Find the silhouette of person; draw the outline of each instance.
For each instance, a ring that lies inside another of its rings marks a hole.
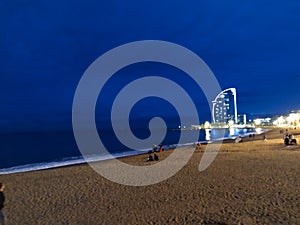
[[[162,143],[159,148],[159,152],[160,152],[164,151]]]
[[[266,141],[267,141],[266,135],[263,135],[263,140]]]
[[[154,155],[154,160],[157,161],[160,159],[158,157],[155,153]]]
[[[157,147],[158,148],[156,144],[153,144],[152,151],[153,153],[157,151]]]
[[[5,198],[4,193],[5,185],[2,183],[0,183],[0,225],[5,225],[5,217],[2,210],[4,207]]]
[[[153,161],[153,159],[152,155],[149,155],[147,161]]]

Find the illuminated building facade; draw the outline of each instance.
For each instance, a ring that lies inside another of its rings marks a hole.
[[[213,102],[212,111],[212,115],[213,123],[220,124],[228,124],[231,122],[238,124],[237,107],[236,88],[229,88],[219,93]]]
[[[237,124],[242,124],[246,125],[247,123],[247,118],[246,114],[240,114],[236,117],[238,117]]]

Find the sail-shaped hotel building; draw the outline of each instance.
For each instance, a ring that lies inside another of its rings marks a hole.
[[[215,99],[212,103],[213,103],[212,108],[212,122],[216,124],[227,124],[231,121],[232,121],[236,124],[238,123],[237,106],[237,102],[236,89],[234,88],[228,88],[217,95]]]

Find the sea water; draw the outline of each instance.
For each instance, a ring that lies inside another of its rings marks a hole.
[[[46,131],[42,132],[20,132],[0,133],[0,174],[5,174],[45,169],[82,163],[86,162],[78,148],[72,131]],[[163,144],[165,149],[195,144],[197,142],[212,142],[221,139],[235,138],[238,136],[246,136],[250,134],[261,133],[265,130],[256,130],[252,128],[244,129],[202,129],[197,131],[193,130],[182,130],[169,128],[162,143],[152,143],[158,145]],[[96,161],[108,159],[112,157],[121,157],[140,154],[148,152],[153,147],[149,145],[138,151],[130,149],[123,145],[114,134],[114,130],[102,130],[99,134],[102,142],[111,155],[92,155],[86,160],[91,161]],[[199,136],[197,140],[185,140],[185,143],[178,143],[181,132],[185,132],[189,135],[193,132],[199,132]],[[150,135],[149,130],[140,128],[132,130],[134,135],[141,139],[146,138]],[[224,136],[220,135],[225,132]]]

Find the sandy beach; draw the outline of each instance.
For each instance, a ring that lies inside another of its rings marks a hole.
[[[6,205],[4,210],[8,225],[20,225],[51,224],[55,225],[70,224],[74,225],[121,224],[261,224],[300,224],[300,146],[285,146],[278,128],[266,133],[268,141],[263,141],[261,134],[253,138],[246,137],[242,143],[236,143],[228,141],[222,145],[221,149],[214,162],[203,172],[198,172],[198,166],[205,147],[195,151],[189,163],[174,176],[160,183],[148,186],[136,187],[117,184],[107,180],[98,174],[86,164],[46,170],[6,175],[1,175],[0,180],[6,184]],[[147,154],[120,159],[124,162],[135,165],[147,165],[156,162],[146,162]],[[300,140],[300,130],[291,130],[298,141]],[[167,151],[159,154],[161,161],[172,152]]]

